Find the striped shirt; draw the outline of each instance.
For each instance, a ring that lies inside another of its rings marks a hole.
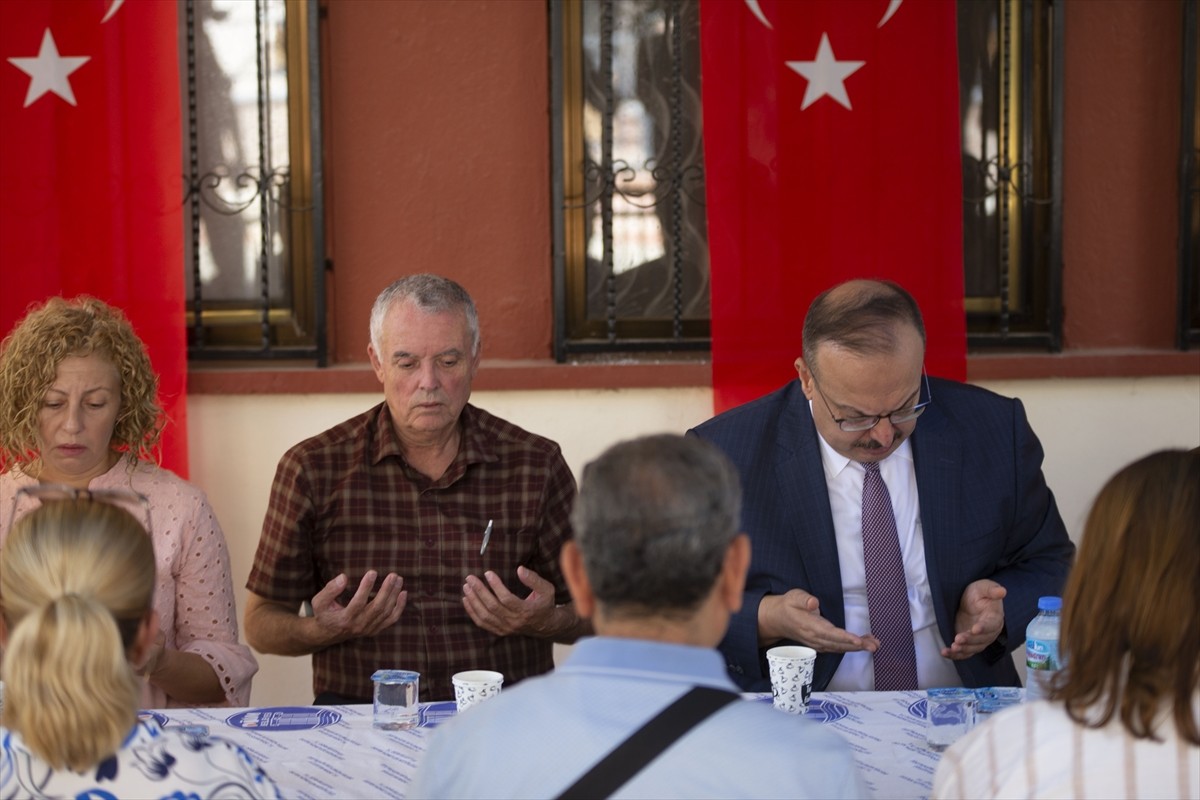
[[[943,755],[935,777],[932,798],[1121,798],[1200,798],[1200,749],[1180,737],[1169,714],[1162,715],[1155,731],[1162,742],[1133,738],[1116,717],[1099,730],[1074,723],[1059,703],[1040,701],[1005,710],[950,747]],[[1193,713],[1200,712],[1200,695],[1193,704]]]
[[[521,636],[498,637],[474,625],[462,605],[465,576],[493,570],[515,595],[525,597],[529,590],[517,579],[517,566],[524,565],[555,585],[557,604],[570,600],[558,563],[559,548],[570,535],[569,514],[576,490],[574,479],[557,445],[468,404],[462,411],[460,450],[443,476],[434,481],[406,464],[386,402],[290,449],[280,460],[247,589],[265,599],[299,605],[344,571],[349,579],[342,602],[348,602],[366,571],[378,570],[377,587],[390,571],[402,577],[409,600],[397,625],[379,635],[339,643],[313,654],[313,693],[330,692],[366,700],[372,693],[371,674],[382,667],[420,671],[422,701],[453,699],[452,674],[463,669],[489,669],[504,673],[506,686],[553,668],[551,640]],[[480,553],[489,520],[493,525],[486,550]]]

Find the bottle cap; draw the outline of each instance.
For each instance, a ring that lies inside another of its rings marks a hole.
[[[1038,610],[1055,611],[1061,611],[1062,607],[1062,598],[1057,596],[1043,596],[1038,599]]]

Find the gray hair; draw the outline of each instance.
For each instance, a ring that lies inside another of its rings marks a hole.
[[[730,543],[736,537],[741,505],[741,489],[736,470],[722,452],[708,442],[695,437],[670,434],[644,437],[616,444],[585,467],[572,518],[575,538],[595,597],[607,612],[629,617],[680,616],[694,612],[713,587]]]
[[[471,355],[478,356],[480,348],[480,330],[476,307],[468,292],[458,283],[450,279],[428,273],[407,276],[395,281],[379,294],[372,308],[370,319],[370,330],[371,344],[379,355],[384,319],[394,303],[402,300],[411,302],[424,313],[435,314],[461,310],[465,315],[471,340]]]
[[[809,369],[815,371],[815,353],[821,343],[830,342],[847,351],[861,355],[889,355],[895,352],[895,332],[897,324],[908,324],[914,328],[924,344],[927,337],[919,305],[910,293],[895,282],[882,280],[851,280],[833,287],[820,294],[811,304],[805,318],[803,329],[803,357]]]

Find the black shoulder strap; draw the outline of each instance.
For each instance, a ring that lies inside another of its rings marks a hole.
[[[557,797],[561,800],[589,800],[609,797],[662,752],[691,729],[724,706],[740,698],[738,694],[724,690],[707,687],[694,687],[636,731]]]

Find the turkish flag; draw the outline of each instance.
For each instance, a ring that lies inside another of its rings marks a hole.
[[[146,345],[160,380],[160,401],[169,419],[163,439],[162,465],[186,477],[187,467],[185,306],[183,280],[183,199],[180,85],[176,2],[164,0],[25,0],[0,3],[0,335],[6,335],[33,304],[55,295],[91,294],[123,310]]]
[[[744,0],[701,1],[702,79],[707,200],[712,294],[712,351],[715,406],[719,412],[775,389],[796,375],[792,363],[800,355],[803,317],[818,293],[849,278],[891,278],[912,292],[923,310],[928,336],[927,366],[929,373],[960,380],[965,377],[965,317],[963,303],[962,200],[955,0]]]

